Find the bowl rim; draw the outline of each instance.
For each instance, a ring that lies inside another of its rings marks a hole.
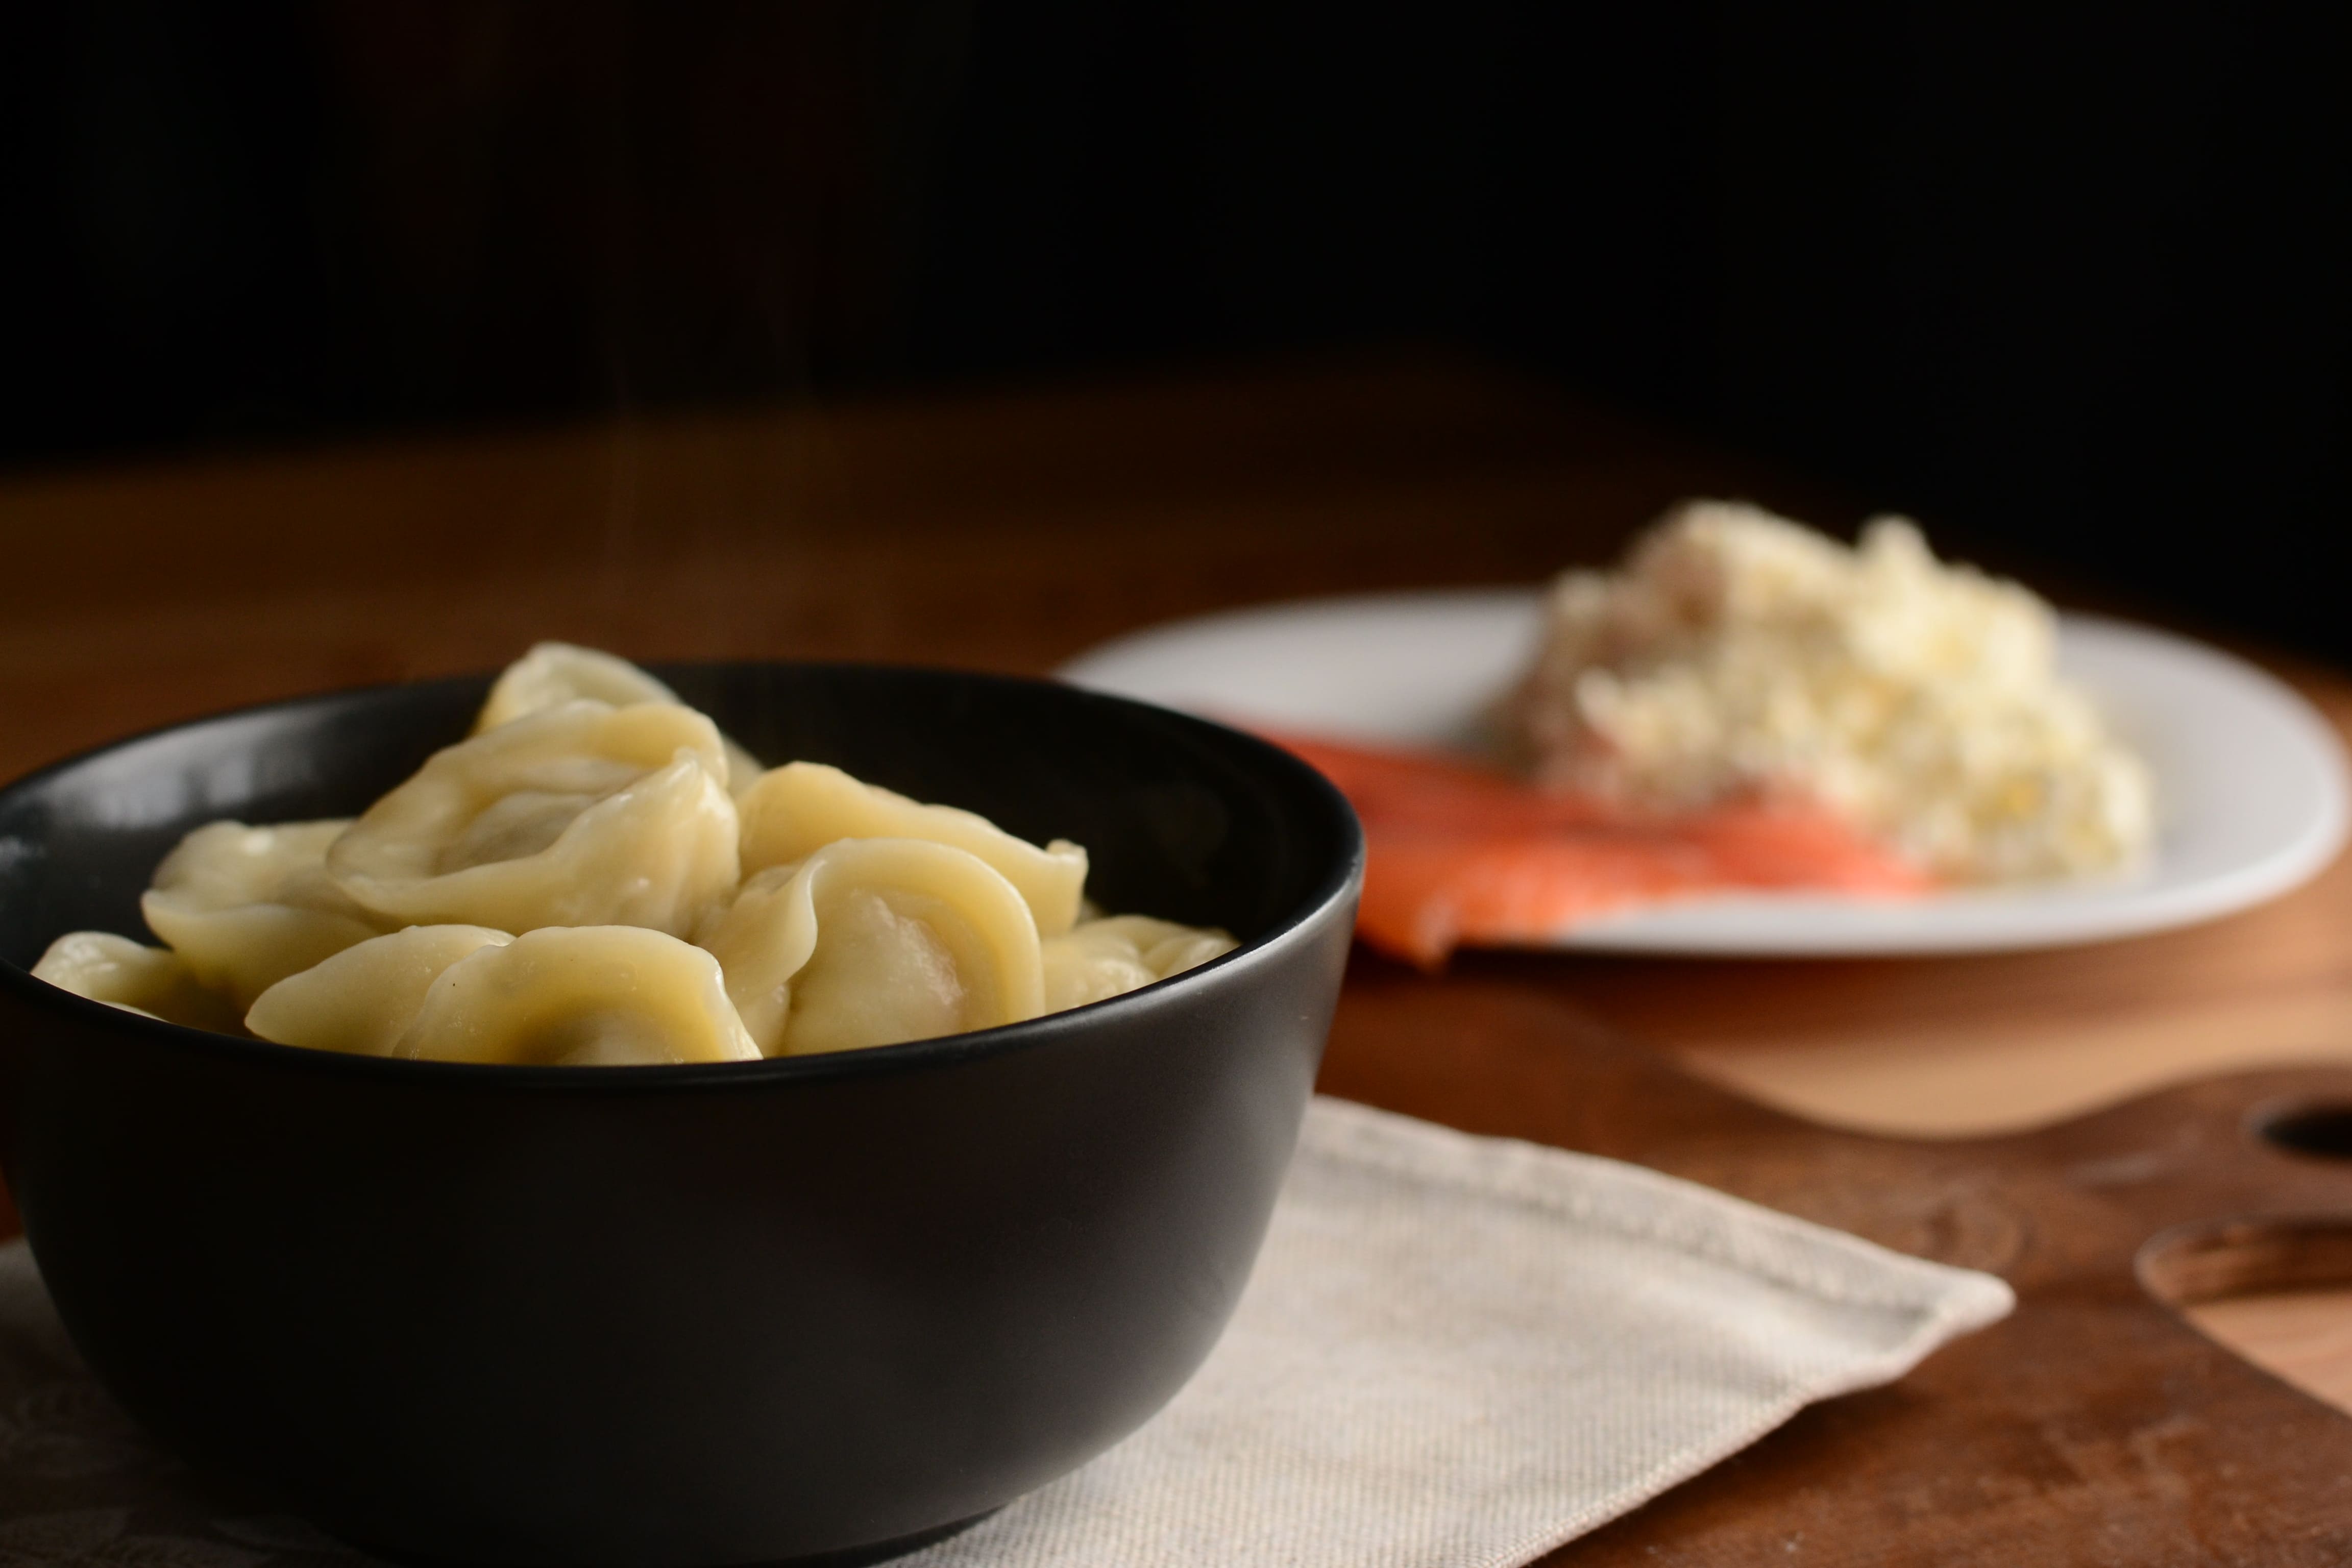
[[[360,1055],[221,1034],[140,1015],[45,982],[14,963],[0,958],[0,986],[36,1008],[57,1008],[97,1025],[265,1066],[380,1079],[420,1088],[460,1085],[580,1093],[698,1089],[888,1076],[950,1066],[1044,1046],[1118,1014],[1156,1010],[1244,970],[1257,968],[1297,942],[1335,905],[1354,902],[1363,878],[1367,852],[1360,823],[1344,795],[1310,763],[1265,738],[1213,720],[1051,679],[970,670],[919,663],[859,660],[719,659],[649,661],[640,667],[655,674],[769,669],[936,677],[994,687],[1053,691],[1089,705],[1134,710],[1232,746],[1304,786],[1332,815],[1341,853],[1302,899],[1265,932],[1204,963],[1117,996],[991,1028],[876,1047],[741,1061],[658,1064],[594,1069],[569,1066],[468,1063]],[[163,723],[72,753],[0,784],[0,801],[116,752],[185,730],[286,710],[435,689],[488,685],[496,671],[333,689],[261,701]]]

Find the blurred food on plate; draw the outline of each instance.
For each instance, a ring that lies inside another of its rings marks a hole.
[[[1542,943],[1580,921],[1646,904],[1730,891],[1801,891],[1871,897],[1914,896],[1943,884],[2035,882],[2112,871],[2148,854],[2155,807],[2149,769],[2113,732],[2088,696],[2058,678],[2054,612],[2023,586],[1937,561],[1916,525],[1895,517],[1873,520],[1853,547],[1748,504],[1695,500],[1675,507],[1639,539],[1616,570],[1568,570],[1547,594],[1538,651],[1501,708],[1503,760],[1302,736],[1277,736],[1339,783],[1364,819],[1370,856],[1359,932],[1376,947],[1423,964],[1440,963],[1457,943]]]

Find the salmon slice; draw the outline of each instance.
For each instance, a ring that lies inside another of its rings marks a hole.
[[[1825,810],[1788,803],[1739,802],[1675,816],[1643,816],[1588,795],[1555,793],[1454,755],[1276,733],[1265,735],[1322,771],[1349,798],[1365,827],[1369,862],[1357,932],[1373,947],[1428,968],[1440,967],[1458,944],[1525,945],[1551,940],[1580,921],[1646,904],[1732,890],[1810,890],[1877,897],[1914,896],[1936,885],[1925,873]]]

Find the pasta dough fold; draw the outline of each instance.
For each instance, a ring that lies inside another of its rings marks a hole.
[[[950,806],[921,804],[889,790],[863,783],[835,766],[801,762],[769,770],[741,796],[743,863],[747,873],[798,861],[836,840],[880,837],[924,839],[952,847],[977,857],[1011,881],[1028,904],[1039,935],[1054,936],[1068,931],[1076,921],[1088,867],[1086,850],[1068,840],[1056,840],[1042,848],[1004,831],[975,813]]]
[[[621,707],[648,702],[677,703],[679,697],[666,683],[627,660],[602,651],[556,641],[542,641],[503,671],[492,688],[473,729],[478,734],[530,714],[586,698]],[[745,748],[723,734],[720,738],[726,759],[725,781],[738,795],[759,777],[762,764]]]
[[[140,907],[149,927],[176,952],[200,984],[228,994],[240,1013],[272,984],[380,932],[386,923],[345,894],[328,876],[324,863],[329,847],[350,824],[340,819],[262,827],[222,820],[191,831],[161,864]]]
[[[203,986],[178,954],[109,932],[76,931],[55,940],[30,972],[34,976],[81,996],[142,1016],[196,1028],[237,1034],[236,1009],[226,999]]]
[[[1059,1011],[1104,1000],[1165,979],[1232,951],[1237,944],[1222,930],[1195,928],[1142,916],[1118,916],[1087,921],[1065,934],[1044,942],[1041,953],[1046,1011]]]
[[[549,926],[638,925],[680,936],[738,879],[736,808],[719,781],[725,765],[717,730],[707,718],[675,703],[610,704],[585,699],[524,716],[434,754],[419,773],[381,799],[335,842],[327,857],[329,871],[351,899],[393,921],[480,925],[518,933]]]
[[[362,942],[273,985],[259,996],[246,1016],[246,1028],[260,1038],[282,1044],[364,1055],[390,1055],[420,1010],[430,985],[455,963],[487,946],[502,946],[515,939],[504,932],[471,925],[415,926]]]
[[[759,1059],[760,1054],[730,1001],[719,963],[709,952],[658,931],[628,925],[533,930],[508,942],[485,945],[449,965],[432,980],[413,1019],[392,1047],[392,1055],[412,1058],[515,1065],[625,1066]]]
[[[921,838],[852,838],[830,843],[796,866],[772,867],[752,875],[731,905],[707,921],[700,942],[718,956],[744,1025],[766,1055],[792,1055],[876,1046],[991,1027],[1035,1016],[1044,1010],[1043,975],[1034,923],[1018,889],[978,856]]]

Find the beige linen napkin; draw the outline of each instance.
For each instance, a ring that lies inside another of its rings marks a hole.
[[[1106,1456],[959,1536],[902,1561],[917,1568],[1507,1568],[1593,1528],[1751,1442],[1811,1401],[1896,1379],[1940,1343],[2005,1316],[2013,1297],[1996,1278],[1927,1263],[1643,1169],[1522,1143],[1475,1138],[1342,1101],[1315,1102],[1264,1253],[1234,1324],[1200,1374],[1156,1420]],[[239,1511],[233,1500],[196,1492],[115,1415],[75,1363],[21,1245],[0,1250],[0,1563],[23,1554],[48,1565],[168,1562],[175,1568],[272,1568],[339,1549],[295,1521]]]

